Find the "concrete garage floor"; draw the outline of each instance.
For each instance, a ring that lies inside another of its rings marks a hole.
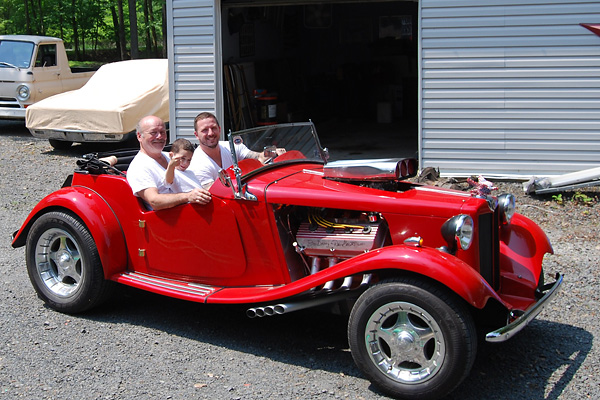
[[[402,123],[381,124],[373,123],[338,122],[315,123],[322,146],[329,149],[331,161],[346,159],[402,158],[418,158],[418,148],[417,129]]]

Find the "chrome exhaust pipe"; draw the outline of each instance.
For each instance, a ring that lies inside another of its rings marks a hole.
[[[323,290],[326,291],[332,291],[334,287],[335,281],[329,281],[323,286]]]
[[[319,271],[320,267],[320,261],[319,257],[311,257],[312,261],[311,262],[311,268],[310,275],[315,274]]]
[[[276,314],[281,314],[277,312],[276,311],[276,306],[271,305],[269,306],[261,307],[257,307],[251,308],[246,311],[246,315],[250,318],[269,316],[272,316]]]
[[[359,286],[360,287],[368,286],[370,283],[372,276],[372,274],[363,274],[363,278]]]
[[[274,307],[272,306],[268,306],[264,307],[265,316],[273,316],[275,313]]]
[[[353,292],[345,292],[341,295],[331,295],[309,300],[291,303],[283,303],[261,307],[257,307],[251,308],[246,311],[247,316],[251,318],[278,315],[291,312],[335,302],[348,297]]]
[[[355,282],[354,277],[359,278],[359,276],[349,276],[344,278],[340,288],[340,292],[323,296],[315,299],[297,302],[277,304],[250,308],[246,311],[246,315],[250,318],[278,315],[338,301],[351,296],[356,289],[364,288],[369,285],[372,277],[372,274],[363,274],[361,282],[356,287],[352,287]],[[322,290],[331,292],[335,281],[328,281],[325,285]]]

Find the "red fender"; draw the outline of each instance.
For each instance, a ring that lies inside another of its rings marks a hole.
[[[422,248],[400,245],[382,248],[368,253],[361,257],[369,256],[367,260],[358,257],[348,260],[369,264],[369,270],[374,267],[378,269],[391,268],[413,272],[430,278],[446,286],[474,307],[481,309],[485,306],[489,298],[494,298],[502,304],[506,304],[497,294],[479,273],[468,264],[452,255],[433,248]]]
[[[39,216],[47,212],[62,209],[68,210],[77,215],[89,230],[96,244],[104,271],[104,275],[107,279],[116,273],[125,269],[127,265],[127,253],[124,235],[118,220],[103,198],[96,193],[84,187],[65,187],[45,197],[37,205],[30,213],[21,228],[14,236],[12,246],[16,248],[25,245],[27,235],[31,226]]]
[[[481,309],[485,306],[489,298],[493,298],[506,306],[506,302],[502,300],[482,277],[466,263],[456,257],[433,248],[423,248],[400,245],[395,245],[378,249],[365,253],[287,285],[273,288],[227,288],[213,294],[208,298],[207,303],[245,303],[274,301],[299,294],[311,288],[332,280],[376,270],[391,270],[408,271],[428,277],[444,285],[453,291],[474,307]]]
[[[534,222],[528,218],[520,214],[515,214],[510,224],[502,227],[501,232],[502,253],[507,255],[511,259],[523,265],[532,264],[538,266],[540,270],[545,253],[554,254],[550,241],[544,231]],[[540,271],[538,269],[537,274],[538,276]]]
[[[547,236],[539,226],[529,219],[519,214],[515,214],[510,224],[501,227],[500,238],[501,285],[504,298],[512,303],[516,302],[518,298],[523,298],[526,303],[533,299],[541,275],[544,255],[548,253],[553,255],[553,249]],[[510,299],[506,296],[512,296],[517,298]],[[527,304],[520,306],[525,308]]]

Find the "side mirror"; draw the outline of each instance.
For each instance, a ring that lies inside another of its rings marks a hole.
[[[220,181],[223,185],[227,187],[231,187],[232,186],[232,182],[230,177],[226,172],[224,169],[220,169],[218,173],[218,176]]]

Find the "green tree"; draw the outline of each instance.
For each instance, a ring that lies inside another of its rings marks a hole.
[[[0,0],[0,34],[25,34],[57,36],[65,40],[67,47],[74,49],[73,59],[81,60],[92,57],[101,49],[110,50],[120,59],[139,58],[141,54],[138,38],[138,31],[143,39],[144,57],[159,57],[161,46],[164,54],[165,41],[164,34],[166,30],[164,25],[165,7],[164,0],[94,0]]]

